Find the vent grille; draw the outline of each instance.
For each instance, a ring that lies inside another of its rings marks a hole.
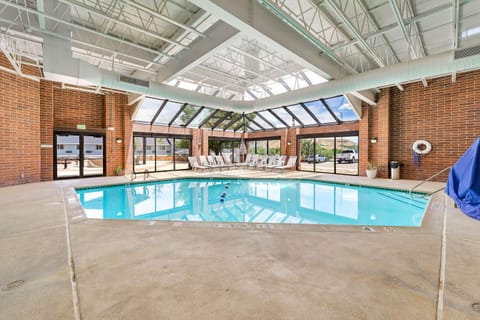
[[[473,47],[461,49],[456,50],[454,54],[454,59],[459,59],[469,57],[471,56],[480,54],[480,46],[476,46],[474,47]]]
[[[131,84],[138,85],[144,87],[149,87],[149,81],[138,79],[122,75],[120,75],[120,81],[123,82]]]

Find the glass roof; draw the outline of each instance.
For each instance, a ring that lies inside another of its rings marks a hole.
[[[179,112],[182,107],[182,104],[174,102],[168,101],[166,103],[161,110],[156,119],[154,119],[154,124],[167,125],[169,125],[172,120],[173,120],[175,115]]]
[[[322,102],[323,101],[317,100],[319,101],[315,101],[304,103],[305,107],[309,109],[322,124],[325,123],[334,123],[337,121],[336,120],[328,110]]]
[[[312,101],[245,114],[206,107],[148,97],[141,102],[134,115],[133,121],[139,123],[149,123],[155,125],[196,128],[207,128],[216,130],[244,132],[245,128],[247,132],[295,127],[313,126],[317,125],[341,123],[345,121],[359,121],[358,115],[343,95],[330,98]],[[243,125],[245,115],[245,126]]]
[[[277,118],[271,113],[268,111],[262,111],[257,113],[263,117],[271,124],[275,127],[278,128],[284,128],[287,126],[284,124]]]
[[[300,119],[301,124],[307,126],[316,125],[317,123],[300,104],[289,106],[287,108],[296,116],[299,121]]]
[[[352,107],[344,96],[338,96],[332,98],[324,99],[325,104],[327,104],[330,109],[340,121],[354,121],[359,120],[358,116]]]

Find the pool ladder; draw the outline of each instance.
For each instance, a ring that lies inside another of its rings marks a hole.
[[[144,181],[149,178],[149,173],[150,173],[148,169],[147,169],[143,172],[144,180]],[[130,176],[130,181],[131,181],[135,180],[137,175],[136,174],[136,173],[132,171],[131,178]]]
[[[417,184],[411,188],[410,187],[409,194],[411,198],[413,190],[429,181],[434,178],[446,171],[451,169],[452,166],[449,166],[436,173],[428,178]],[[446,187],[443,187],[439,189],[429,194],[431,195],[440,191],[444,189]]]

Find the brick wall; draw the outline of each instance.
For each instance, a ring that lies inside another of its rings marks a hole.
[[[377,106],[369,107],[368,114],[364,115],[364,120],[368,119],[368,159],[379,166],[379,168],[377,176],[383,178],[388,178],[389,147],[390,143],[389,137],[390,121],[389,115],[390,111],[390,105],[391,89],[386,87],[378,96]],[[377,143],[372,143],[369,142],[371,138],[377,138]],[[361,161],[361,167],[366,164],[366,161]],[[365,175],[363,169],[359,174]]]
[[[40,165],[40,119],[39,96],[39,82],[19,77],[17,75],[2,71],[0,71],[0,186],[5,186],[23,183],[33,182],[37,182],[41,180]]]
[[[450,76],[429,80],[429,84],[426,88],[419,82],[403,86],[406,91],[402,92],[397,89],[393,89],[391,100],[391,128],[390,132],[391,154],[391,159],[402,161],[404,165],[401,169],[401,178],[412,179],[425,179],[444,168],[453,164],[466,150],[480,134],[480,109],[478,105],[480,98],[480,70],[457,75],[456,83],[452,83]],[[416,167],[413,162],[411,145],[417,140],[428,140],[432,145],[432,151],[427,155],[421,155],[420,166]],[[447,173],[438,180],[446,181]]]
[[[77,124],[85,124],[87,129],[105,129],[105,114],[104,95],[84,92],[68,89],[61,89],[59,84],[55,84],[53,93],[54,97],[54,128],[76,128]]]
[[[54,117],[54,106],[53,83],[49,81],[40,80],[40,122],[41,156],[41,181],[48,181],[53,179],[53,139]]]

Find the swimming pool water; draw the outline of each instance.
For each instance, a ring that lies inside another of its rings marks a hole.
[[[337,184],[308,180],[224,179],[181,179],[174,180],[83,189],[78,189],[77,194],[88,218],[107,219],[163,220],[274,223],[315,224],[368,225],[387,226],[420,226],[429,197],[411,196],[406,192],[395,191],[384,189]]]

